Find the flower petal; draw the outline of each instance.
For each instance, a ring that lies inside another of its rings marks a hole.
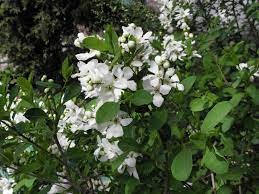
[[[113,137],[119,137],[123,136],[123,131],[122,126],[118,124],[115,124],[111,126],[107,129],[106,138],[109,139]]]
[[[133,72],[131,68],[129,67],[124,67],[123,70],[123,76],[128,80],[133,76]]]
[[[169,85],[161,85],[160,88],[160,90],[159,90],[162,95],[166,95],[170,92],[171,88]]]
[[[164,100],[164,99],[160,93],[156,93],[153,97],[153,103],[156,107],[160,107],[162,104]]]
[[[131,80],[129,81],[128,82],[128,88],[133,91],[136,91],[137,85],[135,81]]]
[[[131,118],[123,118],[125,119],[120,119],[120,124],[121,122],[122,126],[127,126],[134,120]]]

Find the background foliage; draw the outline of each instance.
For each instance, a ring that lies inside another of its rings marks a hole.
[[[72,0],[58,0],[54,1],[44,0],[0,0],[0,53],[8,55],[9,61],[18,67],[19,71],[28,75],[30,71],[34,70],[37,75],[47,74],[55,79],[63,61],[68,54],[75,55],[76,48],[72,45],[78,30],[88,33],[92,32],[100,33],[105,24],[112,24],[119,30],[121,25],[125,25],[130,22],[134,22],[139,25],[143,25],[144,28],[151,27],[154,31],[159,25],[155,12],[146,6],[140,0],[133,1],[128,4],[124,4],[118,0]],[[147,25],[150,23],[154,24],[151,26]]]

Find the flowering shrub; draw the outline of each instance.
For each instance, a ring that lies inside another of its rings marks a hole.
[[[165,1],[160,2],[160,19],[163,29],[160,33],[144,32],[142,28],[132,23],[122,27],[122,33],[117,34],[111,26],[107,26],[102,37],[97,35],[89,36],[79,33],[73,44],[82,52],[76,55],[77,67],[73,65],[69,57],[64,61],[61,72],[64,81],[62,85],[44,76],[35,82],[32,75],[27,79],[22,76],[15,80],[10,73],[2,74],[1,81],[0,114],[1,125],[0,160],[2,168],[1,173],[4,192],[31,193],[175,193],[258,193],[257,176],[256,146],[259,142],[258,123],[258,53],[253,43],[241,36],[224,44],[213,42],[217,39],[221,42],[230,40],[231,32],[227,38],[221,33],[226,32],[221,20],[205,32],[193,34],[191,24],[197,11],[191,2]],[[219,20],[220,15],[214,15]],[[234,27],[229,23],[229,28]]]

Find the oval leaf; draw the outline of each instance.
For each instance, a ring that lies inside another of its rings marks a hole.
[[[112,120],[118,113],[120,109],[120,105],[118,103],[112,102],[107,102],[103,104],[98,110],[96,114],[96,122],[99,124]]]
[[[202,124],[201,128],[201,132],[203,133],[207,133],[213,128],[220,122],[224,119],[226,115],[230,112],[232,108],[232,104],[231,103],[227,101],[223,101],[216,104],[209,112],[206,116]]]
[[[181,82],[184,86],[184,90],[185,88],[184,93],[185,94],[187,94],[189,92],[196,80],[196,76],[191,76],[189,77],[188,77],[181,81]]]
[[[105,41],[100,39],[96,37],[86,37],[83,41],[82,46],[85,48],[92,49],[100,51],[106,51],[108,50],[107,45]]]
[[[208,149],[207,148],[204,156],[201,162],[209,169],[214,172],[218,174],[222,174],[227,172],[228,170],[229,165],[228,162],[222,159],[218,159],[214,152]]]
[[[48,117],[47,115],[42,109],[38,108],[32,108],[28,110],[27,110],[25,114],[24,115],[25,117],[31,121],[36,121],[40,119],[47,119]]]
[[[64,103],[71,99],[80,95],[81,91],[81,86],[79,84],[73,83],[69,85],[66,89],[64,94],[63,103]]]
[[[177,154],[172,163],[171,169],[173,177],[177,180],[182,181],[184,181],[188,179],[191,173],[192,169],[193,162],[192,159],[192,153],[190,149],[184,148],[181,152]]]
[[[157,129],[157,130],[161,128],[166,122],[168,117],[168,112],[165,110],[158,110],[160,111],[156,111],[152,114],[150,122],[150,128],[153,129]]]
[[[139,90],[135,92],[132,97],[131,100],[132,103],[137,106],[145,105],[151,103],[153,98],[151,94],[148,92],[144,90]]]

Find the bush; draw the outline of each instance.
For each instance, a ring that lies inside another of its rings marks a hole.
[[[259,142],[258,123],[258,82],[259,72],[258,49],[252,37],[246,38],[246,34],[257,35],[246,27],[247,23],[237,26],[235,17],[230,17],[229,24],[222,16],[222,7],[217,7],[218,13],[211,13],[209,24],[198,30],[198,25],[191,26],[196,18],[192,13],[199,15],[198,11],[192,3],[168,1],[160,5],[160,20],[163,27],[158,34],[147,33],[132,23],[122,28],[122,32],[117,33],[111,26],[107,26],[102,36],[86,36],[80,32],[74,43],[80,53],[74,56],[78,62],[76,68],[69,57],[63,62],[61,70],[63,82],[58,84],[45,76],[39,79],[19,77],[16,81],[8,71],[1,76],[0,99],[0,161],[3,168],[2,173],[5,178],[1,179],[6,191],[10,186],[17,193],[133,193],[193,193],[258,193],[258,157],[256,153]],[[259,5],[255,2],[248,2],[249,10],[245,20],[251,18],[257,21],[255,7]]]
[[[38,75],[46,74],[55,78],[62,62],[68,54],[74,54],[76,50],[72,45],[78,26],[84,26],[83,30],[87,28],[88,32],[99,32],[104,25],[111,23],[116,27],[127,24],[129,20],[141,24],[145,20],[153,23],[155,13],[144,5],[137,1],[132,5],[125,6],[118,1],[104,0],[91,0],[86,1],[76,0],[72,1],[66,0],[61,0],[50,1],[46,0],[32,1],[21,1],[17,0],[11,1],[6,1],[2,0],[0,11],[0,53],[8,55],[9,61],[19,68],[20,72],[28,73],[33,70]]]

